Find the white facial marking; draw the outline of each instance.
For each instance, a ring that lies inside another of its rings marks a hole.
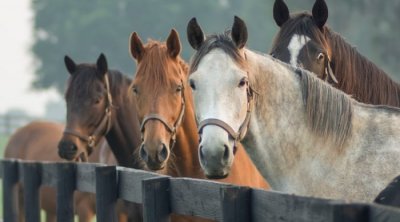
[[[307,36],[294,34],[288,46],[288,48],[290,55],[290,64],[294,66],[298,66],[297,62],[300,51],[311,39],[308,37]]]

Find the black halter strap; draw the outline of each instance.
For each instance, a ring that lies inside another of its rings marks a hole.
[[[98,125],[91,135],[87,136],[80,133],[71,129],[66,128],[63,133],[66,134],[74,136],[87,143],[87,145],[89,148],[89,154],[95,146],[99,139],[103,136],[108,133],[111,127],[111,110],[113,106],[112,102],[112,98],[110,88],[108,73],[106,73],[104,77],[104,79],[106,87],[106,94],[107,92],[106,101],[106,105],[105,112],[102,119],[99,123]]]
[[[181,105],[181,109],[178,117],[174,124],[171,126],[163,117],[158,114],[154,113],[147,115],[143,120],[140,127],[141,131],[141,137],[142,141],[144,140],[144,136],[145,126],[148,121],[153,120],[160,121],[166,128],[171,134],[170,148],[172,149],[174,147],[176,140],[177,129],[178,129],[183,119],[185,110],[185,102],[184,89],[185,91],[184,85],[182,80],[181,83],[182,81],[181,98],[182,96]]]

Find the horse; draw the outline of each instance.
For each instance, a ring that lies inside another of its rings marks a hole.
[[[26,160],[43,161],[54,161],[59,162],[63,160],[57,155],[57,144],[63,133],[64,125],[59,123],[43,121],[33,121],[17,130],[11,137],[5,149],[5,158],[10,158]],[[80,222],[90,222],[93,218],[95,214],[95,198],[94,194],[79,192],[75,192],[74,199],[75,214],[77,214]],[[40,198],[41,208],[46,212],[46,222],[56,222],[56,192],[54,188],[44,186],[40,188]],[[110,164],[115,164],[115,158],[109,150],[107,143],[103,139],[98,145],[93,153],[88,160],[90,162],[100,162]],[[24,215],[23,198],[23,188],[18,184],[18,206],[20,214],[18,220],[19,222],[25,221]],[[102,162],[101,159],[105,160]]]
[[[328,8],[324,0],[316,0],[312,9],[312,13],[306,12],[298,13],[290,15],[288,7],[283,0],[276,0],[274,4],[273,11],[274,20],[280,28],[274,39],[270,53],[274,57],[291,64],[295,66],[299,66],[315,73],[319,78],[323,79],[335,87],[347,93],[360,102],[377,105],[387,105],[400,107],[400,84],[392,80],[384,71],[379,68],[372,62],[358,52],[356,48],[347,43],[340,35],[325,25],[328,18]]]
[[[221,34],[205,37],[201,28],[195,18],[189,21],[187,28],[188,41],[196,51],[191,60],[189,83],[192,89],[201,140],[200,145],[200,163],[206,174],[215,174],[222,177],[229,174],[234,155],[234,146],[240,141],[258,169],[274,190],[300,195],[336,199],[345,199],[353,201],[371,201],[399,172],[397,165],[400,154],[400,109],[394,107],[369,105],[360,103],[341,91],[331,86],[304,69],[297,68],[266,55],[249,50],[245,46],[248,35],[246,25],[243,20],[235,16],[231,34]]]
[[[132,33],[130,39],[130,52],[137,65],[136,73],[131,85],[131,95],[135,97],[137,103],[138,117],[141,122],[141,131],[143,140],[138,155],[143,159],[150,170],[165,170],[168,175],[179,177],[205,178],[200,166],[197,149],[199,142],[193,104],[192,94],[187,82],[189,70],[186,62],[180,57],[181,45],[178,32],[173,28],[165,42],[150,40],[144,45],[136,32]],[[241,145],[238,145],[236,159],[232,167],[232,172],[229,177],[219,181],[265,189],[270,188],[266,182],[254,166]]]
[[[120,72],[116,70],[109,70],[106,58],[104,54],[100,54],[95,64],[86,64],[88,63],[77,64],[68,56],[64,57],[65,66],[68,71],[70,76],[65,94],[65,99],[67,108],[66,123],[65,129],[58,145],[58,153],[63,159],[70,160],[80,160],[85,161],[101,138],[105,137],[117,161],[118,165],[131,168],[144,169],[144,166],[138,158],[133,155],[141,143],[139,121],[137,117],[136,105],[134,99],[129,96],[128,91],[131,81],[131,79],[125,76]],[[135,206],[130,207],[131,213],[130,218],[134,221],[142,221],[142,213],[141,206],[137,204],[132,204]]]

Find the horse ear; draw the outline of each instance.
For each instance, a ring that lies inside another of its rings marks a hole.
[[[100,74],[102,75],[100,76],[104,76],[107,72],[108,70],[108,66],[106,58],[104,54],[102,53],[101,53],[97,60],[96,64]]]
[[[65,55],[64,60],[66,68],[71,75],[76,71],[77,67],[77,65],[75,63],[69,56]]]
[[[241,19],[239,17],[235,16],[234,19],[234,23],[232,27],[232,34],[231,32],[232,38],[236,46],[240,49],[244,47],[246,43],[248,38],[248,34],[247,29],[245,22]]]
[[[175,29],[172,29],[166,41],[168,54],[173,58],[176,58],[179,54],[181,50],[181,44],[180,42],[179,35]]]
[[[187,37],[189,42],[193,49],[198,50],[203,43],[205,39],[203,32],[201,28],[197,22],[196,18],[192,18],[189,22],[187,26]]]
[[[326,22],[328,18],[328,8],[326,2],[323,0],[316,0],[316,1],[313,7],[312,12],[313,19],[318,27],[322,30],[322,29]]]
[[[283,0],[277,0],[274,2],[273,11],[273,16],[276,23],[280,28],[290,17],[289,10],[287,6]]]
[[[136,32],[133,32],[130,37],[130,52],[133,58],[134,58],[138,61],[140,61],[143,57],[144,53],[144,49],[143,44],[141,40]]]

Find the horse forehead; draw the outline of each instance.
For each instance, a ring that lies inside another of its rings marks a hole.
[[[211,82],[218,82],[218,80],[227,78],[231,77],[235,77],[229,72],[234,72],[234,71],[239,69],[238,65],[236,64],[232,58],[221,49],[215,49],[206,55],[205,55],[202,60],[199,64],[197,71],[200,75],[204,75],[209,76],[211,77],[206,79],[211,80],[216,80],[214,81],[208,81]]]
[[[308,36],[304,35],[294,34],[291,39],[288,45],[288,49],[290,56],[290,64],[294,66],[297,66],[298,57],[302,48],[311,40]]]

